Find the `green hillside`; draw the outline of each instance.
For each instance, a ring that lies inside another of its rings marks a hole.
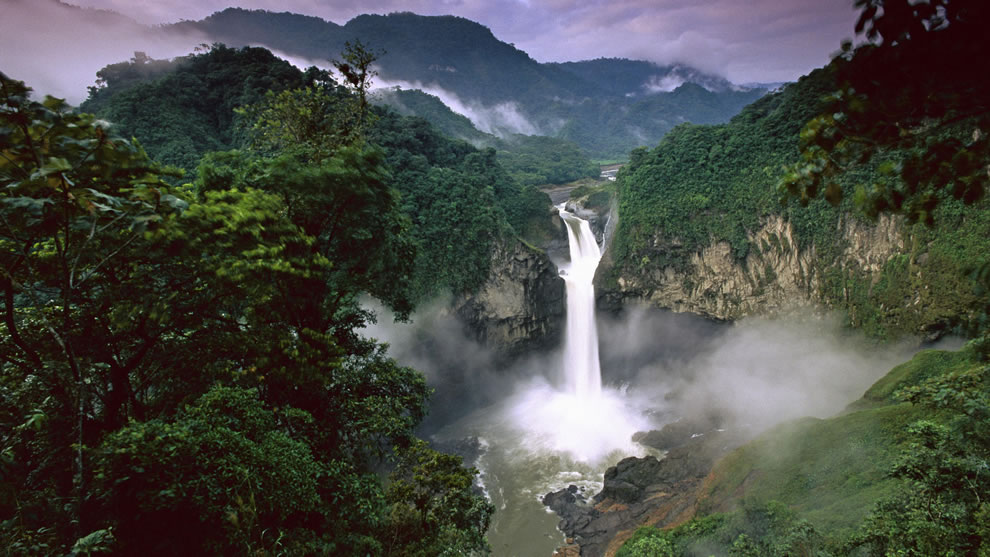
[[[677,128],[655,150],[637,150],[619,180],[618,272],[643,273],[658,265],[685,268],[688,256],[713,240],[728,242],[738,262],[753,250],[767,250],[748,235],[767,215],[782,215],[795,226],[798,249],[814,250],[822,280],[820,299],[846,310],[850,323],[883,340],[924,330],[934,322],[973,338],[959,352],[924,351],[893,369],[838,415],[824,420],[807,418],[776,426],[720,460],[702,484],[694,520],[667,530],[640,527],[617,554],[626,557],[653,555],[981,556],[987,554],[990,474],[990,341],[987,336],[990,218],[986,201],[990,83],[968,63],[990,51],[983,24],[990,8],[982,2],[865,2],[858,26],[872,42],[854,48],[848,43],[829,66],[751,105],[725,126]],[[902,253],[893,253],[875,274],[834,264],[845,243],[837,222],[894,215],[908,238]]]
[[[448,292],[471,292],[486,279],[495,241],[503,235],[535,234],[538,238],[547,235],[549,198],[531,187],[532,179],[521,184],[500,165],[493,150],[478,149],[465,142],[446,137],[421,118],[402,116],[386,108],[375,108],[366,139],[383,150],[390,173],[386,181],[402,195],[402,209],[412,223],[409,231],[418,251],[409,293],[417,300]],[[289,99],[305,85],[319,79],[331,100],[329,106],[343,102],[345,92],[326,75],[314,68],[304,73],[263,49],[248,47],[237,49],[216,45],[211,50],[162,64],[146,59],[111,65],[101,72],[106,85],[93,91],[80,110],[91,111],[112,122],[119,133],[137,138],[150,156],[163,163],[178,166],[193,177],[202,156],[211,151],[242,150],[250,145],[250,130],[243,123],[245,116],[234,110],[254,104]],[[154,66],[154,71],[140,71],[147,66]]]
[[[990,218],[986,200],[969,206],[945,193],[936,210],[936,227],[904,225],[911,249],[886,263],[878,280],[860,269],[835,267],[835,259],[845,246],[839,225],[840,219],[869,220],[855,207],[856,190],[885,177],[877,171],[879,160],[864,160],[852,165],[832,178],[845,194],[836,208],[820,197],[810,199],[806,207],[795,201],[782,207],[778,185],[784,166],[800,161],[800,136],[803,125],[824,108],[824,97],[838,86],[834,66],[819,70],[749,106],[727,124],[713,126],[681,125],[670,132],[656,148],[633,150],[630,164],[620,172],[618,194],[620,219],[614,243],[615,264],[608,281],[626,275],[641,275],[667,267],[686,269],[690,256],[713,242],[726,241],[740,263],[753,250],[768,250],[774,246],[753,245],[751,235],[769,215],[781,215],[794,226],[797,251],[815,249],[817,270],[823,278],[818,296],[824,303],[846,311],[850,323],[878,337],[889,338],[933,328],[946,329],[965,325],[980,315],[971,313],[985,296],[978,297],[966,273],[990,260]],[[961,134],[973,124],[966,122],[942,132]],[[923,303],[908,304],[920,290]]]
[[[957,437],[968,431],[985,431],[988,408],[988,367],[985,344],[972,343],[959,352],[924,351],[890,371],[844,412],[830,419],[806,418],[778,425],[722,459],[711,472],[700,493],[697,519],[667,531],[642,527],[617,555],[737,555],[884,555],[883,549],[896,545],[909,549],[907,555],[932,555],[961,548],[975,549],[988,532],[970,530],[974,512],[986,512],[980,498],[987,490],[985,463],[989,448],[986,438]],[[934,505],[938,512],[926,515],[918,505]],[[664,547],[668,553],[643,552],[651,546]],[[904,537],[897,541],[883,538],[890,535]],[[977,555],[964,550],[958,555]]]
[[[230,46],[263,45],[275,50],[322,64],[337,58],[347,42],[359,41],[382,54],[378,63],[381,78],[437,87],[482,110],[497,111],[508,105],[526,120],[526,129],[572,141],[596,159],[622,159],[634,147],[654,144],[679,122],[710,123],[724,122],[766,91],[758,90],[735,91],[726,80],[686,67],[660,67],[647,62],[616,59],[560,64],[540,64],[523,51],[497,39],[487,27],[463,18],[451,16],[422,16],[406,12],[383,15],[361,15],[342,25],[296,14],[229,8],[199,21],[186,21],[163,27],[164,31],[178,34],[196,31]],[[671,91],[650,89],[649,85],[673,73],[696,85]],[[417,114],[429,118],[437,112],[413,101],[425,114]],[[435,123],[443,127],[447,122],[438,119]]]

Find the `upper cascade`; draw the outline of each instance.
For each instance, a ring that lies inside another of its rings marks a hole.
[[[565,203],[558,206],[561,217],[566,225],[569,245],[570,263],[559,270],[566,284],[567,300],[567,320],[564,345],[563,374],[567,391],[581,399],[595,400],[601,397],[602,386],[595,315],[595,301],[593,279],[601,257],[601,252],[588,222],[565,209]]]

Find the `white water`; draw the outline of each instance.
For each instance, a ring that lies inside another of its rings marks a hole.
[[[560,276],[565,280],[567,297],[567,317],[563,364],[563,370],[567,391],[582,401],[593,405],[601,400],[602,386],[595,315],[595,301],[593,279],[601,257],[601,252],[588,222],[565,210],[565,202],[558,207],[560,216],[566,225],[569,243],[570,265],[560,268]]]
[[[515,392],[500,402],[472,413],[437,433],[436,439],[459,439],[470,436],[482,438],[487,449],[476,464],[482,471],[482,481],[497,510],[487,536],[496,554],[523,557],[549,555],[564,539],[556,527],[559,518],[547,511],[540,500],[544,494],[576,484],[590,497],[602,487],[602,476],[607,468],[627,456],[644,454],[646,449],[632,441],[633,433],[654,428],[645,411],[650,405],[647,401],[634,399],[623,389],[603,386],[599,357],[593,278],[602,254],[588,223],[560,205],[559,210],[568,232],[570,262],[559,266],[560,275],[565,280],[567,296],[567,318],[564,347],[559,367],[556,383],[540,374],[517,386]]]

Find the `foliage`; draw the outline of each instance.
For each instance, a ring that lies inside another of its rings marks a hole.
[[[672,130],[654,150],[638,149],[630,152],[630,164],[621,170],[618,181],[619,219],[615,246],[617,262],[628,267],[647,257],[654,265],[684,268],[691,254],[713,241],[728,241],[736,258],[743,259],[752,248],[747,234],[758,226],[761,218],[780,211],[769,185],[768,173],[796,153],[796,134],[802,123],[817,107],[816,96],[830,89],[830,75],[818,70],[780,93],[769,95],[747,107],[728,124],[716,126],[681,125]],[[816,232],[834,230],[836,218],[833,212],[805,216],[807,223],[796,222],[802,245],[810,244]],[[654,241],[656,235],[675,241],[659,243]]]
[[[987,263],[990,243],[985,231],[988,224],[985,200],[968,205],[945,194],[933,213],[940,225],[931,228],[894,225],[905,239],[902,256],[892,258],[877,271],[864,269],[842,257],[847,241],[844,231],[867,219],[853,213],[854,191],[862,182],[893,180],[883,172],[883,159],[907,157],[904,151],[885,150],[872,159],[847,167],[832,178],[844,193],[837,210],[822,198],[809,198],[806,208],[796,203],[781,208],[775,189],[778,168],[798,160],[801,128],[826,106],[821,99],[838,86],[836,65],[816,71],[781,91],[758,100],[724,126],[683,126],[673,130],[655,150],[633,150],[630,164],[623,168],[618,181],[619,219],[613,253],[617,265],[610,271],[612,282],[620,274],[648,276],[656,268],[687,269],[691,255],[716,242],[727,242],[738,263],[744,266],[749,253],[766,253],[766,247],[752,243],[751,236],[771,215],[780,215],[794,227],[795,251],[814,250],[817,290],[810,293],[831,307],[845,312],[848,323],[879,339],[922,334],[938,335],[951,330],[970,334],[982,319],[987,289],[976,291],[967,275],[978,276]],[[933,131],[933,141],[959,136],[957,128]]]
[[[598,166],[591,162],[578,146],[572,142],[548,137],[536,136],[513,135],[498,143],[498,155],[499,161],[509,174],[523,185],[536,186],[551,184],[563,184],[587,177],[597,177],[599,173]]]
[[[990,514],[990,476],[990,367],[980,358],[973,358],[972,352],[968,364],[931,377],[917,385],[907,387],[900,393],[900,397],[929,411],[933,417],[919,420],[908,426],[910,438],[889,473],[901,481],[900,489],[890,497],[879,501],[858,535],[851,540],[850,546],[865,546],[872,555],[982,555],[986,553],[990,532],[987,519]]]
[[[389,504],[418,510],[423,500],[387,499],[378,471],[395,467],[391,454],[414,443],[413,430],[424,415],[429,391],[421,374],[387,359],[384,347],[360,337],[356,330],[373,317],[357,305],[357,297],[372,293],[403,314],[411,308],[406,291],[412,254],[397,194],[389,186],[384,154],[357,139],[323,152],[309,144],[303,150],[218,153],[204,159],[196,184],[173,188],[164,179],[175,174],[152,162],[138,144],[117,138],[93,115],[71,113],[60,100],[31,101],[23,84],[4,79],[0,123],[0,249],[3,297],[0,342],[0,541],[14,554],[197,553],[380,554],[390,527]],[[450,480],[443,497],[480,510],[469,524],[452,515],[437,515],[430,529],[455,546],[483,538],[485,504],[463,481]],[[424,478],[471,478],[473,473],[435,455],[442,466],[427,466]],[[409,534],[410,547],[433,543]]]
[[[651,527],[640,527],[634,534],[619,550],[616,557],[674,557],[675,555],[673,546],[668,535],[662,531]]]
[[[392,475],[385,495],[390,506],[389,532],[385,536],[395,545],[388,547],[388,553],[405,556],[463,555],[488,554],[489,548],[484,536],[495,508],[482,496],[472,492],[475,470],[463,468],[460,457],[440,453],[431,449],[423,442],[417,442],[400,451],[399,466]]]
[[[3,333],[0,337],[4,383],[3,416],[11,431],[3,446],[14,478],[28,479],[19,465],[33,461],[37,477],[32,489],[63,501],[70,518],[57,532],[63,536],[79,527],[82,482],[87,472],[80,453],[68,450],[89,440],[86,428],[120,426],[135,395],[127,383],[128,375],[152,353],[160,335],[164,334],[160,286],[175,278],[170,272],[157,276],[152,265],[141,265],[138,258],[147,232],[186,205],[161,180],[168,173],[149,160],[139,145],[109,135],[106,124],[89,115],[73,115],[63,101],[47,97],[42,104],[29,100],[25,86],[0,75],[3,93],[0,126],[0,255],[2,259]],[[130,298],[131,304],[120,304],[122,295]]]
[[[150,553],[162,555],[221,554],[240,547],[244,553],[291,551],[297,538],[289,525],[313,522],[308,516],[320,513],[319,483],[327,474],[314,458],[310,447],[276,426],[286,418],[263,407],[255,392],[216,386],[170,420],[155,419],[133,423],[107,436],[94,457],[94,499],[87,510],[116,524],[118,551],[126,553]],[[295,413],[293,420],[313,420],[306,414]]]
[[[323,87],[307,87],[299,89],[285,90],[278,93],[268,91],[263,102],[234,110],[251,124],[246,133],[248,139],[247,146],[254,151],[269,155],[278,153],[299,155],[309,160],[320,161],[334,154],[337,149],[354,141],[361,134],[358,119],[360,111],[353,96],[344,91],[329,91]]]
[[[272,55],[258,49],[234,50],[216,44],[210,51],[180,60],[155,81],[111,81],[88,101],[111,117],[123,116],[123,127],[131,130],[129,106],[143,98],[170,97],[166,103],[133,105],[147,121],[182,123],[173,130],[133,128],[133,132],[147,144],[152,155],[161,154],[160,134],[170,135],[169,144],[188,143],[191,136],[201,143],[188,144],[187,158],[198,162],[186,169],[204,174],[197,183],[206,188],[250,187],[280,192],[295,214],[305,210],[315,217],[350,214],[361,221],[360,230],[383,225],[381,234],[371,232],[368,241],[395,239],[395,225],[403,229],[404,244],[389,244],[396,263],[412,260],[412,268],[394,267],[392,277],[377,272],[377,295],[385,296],[384,285],[392,285],[391,301],[402,314],[403,304],[448,292],[471,292],[485,280],[496,239],[504,234],[537,237],[548,234],[547,198],[535,189],[518,184],[500,168],[495,158],[464,143],[445,138],[421,119],[401,117],[387,110],[363,106],[360,97],[313,67],[305,73],[289,67],[278,85],[270,83],[268,66],[259,62]],[[393,188],[373,191],[401,193],[401,208],[409,223],[398,223],[387,210],[381,215],[351,212],[364,197],[345,198],[348,168],[371,168],[359,158],[383,156],[385,165],[375,163],[378,180]],[[370,68],[361,69],[361,60],[368,61],[371,54],[365,47],[363,56],[355,50],[351,60],[344,59],[360,89],[371,77]],[[296,164],[300,161],[337,161],[336,175],[330,176],[325,165],[322,178]],[[187,81],[196,86],[197,98],[172,94],[172,89]],[[203,112],[201,97],[227,97],[225,104]],[[350,247],[382,264],[390,259],[356,246]],[[211,155],[197,167],[206,151],[234,147],[241,150]],[[360,150],[350,149],[338,157],[338,151],[363,138],[367,143]],[[221,63],[226,63],[221,84],[211,81]],[[214,121],[215,125],[192,133],[188,127]],[[232,111],[223,117],[211,114],[214,109]],[[271,87],[267,92],[253,90],[257,83]],[[351,272],[338,264],[340,278]],[[246,92],[240,97],[232,97],[234,91]],[[273,74],[283,75],[279,65]]]
[[[368,112],[368,105],[367,96],[372,84],[372,80],[379,74],[371,66],[384,54],[384,50],[376,52],[371,50],[359,40],[345,43],[342,55],[343,61],[336,61],[332,64],[340,73],[358,100],[358,127],[360,128],[363,122],[363,118]]]
[[[297,146],[288,153],[270,158],[235,151],[205,156],[198,172],[202,176],[195,185],[200,192],[246,189],[256,189],[268,192],[280,198],[290,220],[316,241],[307,249],[311,254],[332,263],[324,272],[326,276],[309,280],[307,287],[313,292],[326,292],[326,307],[312,307],[314,314],[304,318],[307,325],[317,330],[346,305],[355,303],[346,293],[368,292],[387,303],[400,314],[408,313],[410,302],[400,283],[393,279],[408,275],[413,252],[405,234],[408,223],[399,210],[398,194],[390,188],[381,151],[355,146],[342,147],[334,156],[304,165],[293,152],[307,147]]]
[[[242,140],[235,134],[236,108],[261,101],[267,93],[302,87],[327,76],[318,72],[303,73],[263,48],[249,47],[234,49],[216,43],[207,51],[166,62],[137,57],[131,61],[111,65],[98,72],[102,85],[90,90],[89,98],[79,107],[82,111],[94,113],[114,123],[117,133],[139,138],[153,159],[185,169],[187,173],[195,170],[202,155],[209,151],[228,149],[239,145]]]
[[[780,557],[796,555],[825,557],[832,554],[826,546],[826,542],[811,524],[779,502],[771,501],[763,505],[747,505],[742,509],[731,513],[715,514],[695,519],[667,531],[642,526],[619,550],[616,557],[678,557],[684,555],[702,555],[744,557]]]
[[[835,177],[851,164],[875,157],[885,158],[871,187],[861,186],[856,200],[869,216],[888,211],[903,214],[909,222],[935,223],[934,209],[947,194],[970,205],[983,197],[989,183],[990,143],[987,138],[990,85],[981,73],[973,71],[969,61],[986,56],[990,47],[983,25],[988,15],[987,3],[977,0],[934,0],[919,2],[904,0],[858,0],[862,12],[856,27],[874,41],[853,49],[850,42],[844,43],[842,53],[831,63],[837,73],[838,91],[830,95],[820,114],[808,121],[801,133],[802,159],[788,168],[778,187],[785,197],[798,197],[803,205],[823,191],[826,199],[836,205],[844,194]],[[906,66],[916,71],[904,72]]]
[[[412,282],[415,299],[422,299],[448,290],[457,293],[475,290],[486,278],[496,242],[503,234],[513,234],[525,237],[542,234],[550,222],[548,216],[549,198],[532,187],[521,185],[506,173],[497,160],[495,151],[490,148],[479,150],[464,142],[446,138],[424,120],[413,117],[401,117],[386,109],[377,109],[375,125],[369,130],[369,140],[384,147],[392,175],[392,182],[402,194],[403,211],[412,219],[412,231],[417,243],[418,255]]]

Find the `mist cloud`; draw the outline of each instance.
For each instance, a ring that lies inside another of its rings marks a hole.
[[[649,418],[654,429],[677,419],[702,421],[716,415],[726,427],[745,426],[756,432],[784,421],[807,416],[823,418],[834,415],[859,398],[876,381],[896,365],[909,359],[916,348],[910,344],[877,346],[858,333],[841,328],[837,320],[810,316],[796,316],[784,319],[745,319],[732,324],[716,323],[688,314],[678,314],[647,308],[628,308],[619,316],[598,316],[603,379],[610,392],[609,404],[615,404],[616,393],[624,393],[631,414]],[[390,354],[402,363],[424,371],[440,397],[434,401],[434,428],[468,413],[511,398],[530,402],[534,394],[550,402],[553,389],[562,389],[560,377],[562,358],[559,348],[551,348],[508,366],[498,367],[491,351],[471,339],[456,318],[438,304],[416,314],[411,324],[382,323],[369,329],[369,335],[391,343]]]
[[[784,421],[807,416],[825,418],[836,414],[858,398],[876,381],[896,365],[907,360],[917,348],[910,344],[877,346],[858,333],[841,328],[838,320],[807,316],[794,316],[782,319],[748,318],[709,332],[687,331],[683,333],[672,327],[673,316],[654,316],[650,319],[654,327],[659,326],[665,336],[655,336],[642,327],[639,334],[626,332],[624,350],[634,353],[653,343],[683,344],[676,359],[658,358],[635,369],[624,369],[626,380],[648,392],[658,409],[671,418],[701,421],[715,415],[727,427],[746,426],[757,432]],[[612,327],[629,327],[621,323]]]
[[[212,41],[202,36],[168,37],[126,18],[71,8],[54,2],[31,0],[6,0],[0,22],[0,69],[11,78],[24,81],[34,89],[37,98],[47,94],[66,99],[72,104],[78,104],[86,98],[87,87],[95,84],[96,72],[108,64],[129,60],[138,50],[153,58],[164,59],[191,53],[198,44]]]
[[[467,0],[285,0],[276,3],[270,0],[179,0],[166,3],[148,0],[74,0],[81,5],[113,8],[144,23],[161,23],[187,19],[199,19],[234,4],[244,8],[303,13],[342,23],[360,14],[410,11],[426,15],[459,15],[489,26],[499,39],[513,43],[541,62],[582,60],[603,57],[623,57],[648,60],[662,64],[682,63],[720,74],[737,83],[789,81],[827,63],[843,38],[852,36],[856,15],[850,0],[750,0],[618,0],[610,2],[590,2],[574,0],[538,0],[502,2]]]
[[[513,102],[505,102],[494,105],[485,105],[475,100],[465,100],[453,93],[433,84],[427,84],[398,80],[390,80],[376,79],[374,85],[376,89],[385,89],[397,87],[404,89],[418,89],[424,92],[437,97],[452,111],[469,119],[475,127],[481,131],[501,137],[505,137],[511,134],[536,135],[541,132],[521,111],[517,103]]]

